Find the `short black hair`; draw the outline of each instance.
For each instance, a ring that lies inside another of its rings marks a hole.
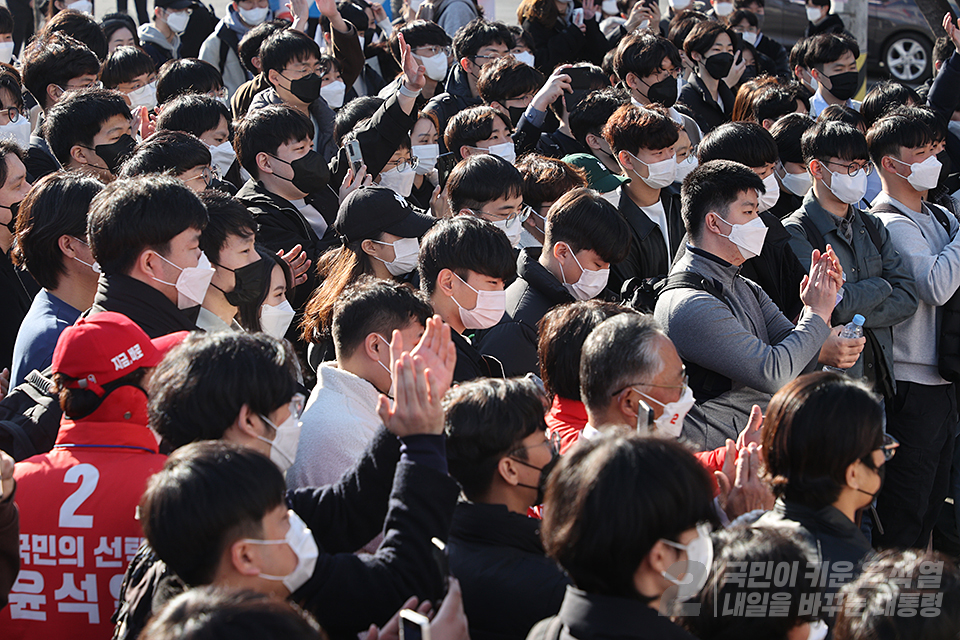
[[[670,21],[667,37],[677,48],[679,52],[684,50],[684,42],[686,38],[696,25],[703,21],[707,20],[707,16],[701,12],[693,10],[685,10],[677,13]]]
[[[211,262],[218,264],[220,253],[226,243],[229,236],[236,236],[246,239],[254,236],[258,228],[256,220],[246,207],[237,199],[223,192],[213,189],[208,189],[198,195],[207,210],[208,222],[201,235],[200,242],[200,248]]]
[[[311,38],[305,34],[291,29],[285,29],[273,33],[262,42],[259,52],[262,73],[266,79],[269,70],[275,70],[281,72],[290,62],[295,61],[302,62],[313,56],[319,61],[321,54],[318,44]]]
[[[460,157],[460,147],[465,146],[475,146],[477,142],[490,138],[493,134],[495,119],[499,118],[509,130],[513,129],[508,117],[492,107],[486,106],[475,106],[456,113],[447,123],[443,135],[445,144],[448,150]]]
[[[234,147],[241,166],[249,172],[254,179],[259,179],[259,171],[256,158],[258,154],[262,152],[275,156],[280,146],[294,142],[313,139],[314,127],[310,118],[288,105],[271,105],[266,107],[252,111],[237,123],[235,128]]]
[[[493,44],[502,44],[512,49],[514,39],[512,34],[507,26],[500,22],[491,22],[478,17],[460,28],[456,33],[453,40],[453,50],[457,61],[467,58],[473,58],[481,48]]]
[[[116,116],[122,116],[130,120],[131,114],[122,94],[115,90],[89,88],[67,93],[47,112],[43,127],[44,136],[53,154],[64,167],[71,161],[70,150],[76,145],[92,148],[95,137],[107,121]]]
[[[516,256],[504,232],[489,222],[473,216],[457,216],[439,221],[422,238],[418,261],[418,269],[421,290],[429,297],[434,293],[438,276],[443,269],[450,269],[465,281],[470,271],[493,278],[500,278],[506,283],[514,278],[516,273]]]
[[[845,105],[836,104],[830,105],[823,109],[817,118],[817,122],[826,122],[831,121],[844,123],[865,132],[866,128],[865,121],[857,110]]]
[[[377,333],[387,340],[391,339],[393,330],[402,330],[413,322],[425,326],[426,320],[433,315],[432,307],[413,289],[408,285],[393,281],[364,276],[344,290],[334,305],[331,331],[337,359],[349,358],[371,333]]]
[[[592,92],[583,99],[569,114],[569,125],[575,139],[583,145],[587,146],[586,137],[589,133],[600,137],[604,126],[618,108],[630,102],[630,97],[621,89],[612,87]]]
[[[604,262],[615,264],[622,262],[629,253],[631,245],[631,236],[630,227],[615,207],[594,190],[582,187],[567,192],[557,200],[548,212],[545,227],[544,249],[548,250],[560,242],[566,243],[574,254],[582,250],[593,250]]]
[[[220,439],[237,418],[243,405],[247,405],[253,414],[268,415],[290,402],[297,389],[295,355],[282,342],[262,333],[216,332],[192,334],[168,353],[154,371],[148,408],[150,427],[172,447],[178,448],[195,441]]]
[[[178,131],[159,131],[137,145],[133,152],[122,165],[119,175],[126,178],[153,173],[179,176],[196,167],[209,165],[211,161],[210,149],[193,135]]]
[[[804,163],[801,140],[805,132],[816,124],[814,120],[805,114],[793,113],[778,119],[770,129],[771,134],[776,142],[780,159],[784,162]]]
[[[74,38],[85,45],[97,56],[98,60],[104,60],[108,49],[106,37],[97,21],[87,14],[76,10],[66,9],[54,14],[42,29],[41,34],[51,34],[55,32],[60,32]]]
[[[920,106],[924,104],[915,90],[899,82],[887,79],[880,82],[868,91],[861,104],[860,113],[867,128],[871,127],[884,113],[897,106]]]
[[[708,213],[714,212],[723,217],[727,215],[730,205],[737,200],[740,194],[750,189],[754,189],[761,193],[765,192],[763,181],[753,170],[740,163],[727,160],[714,160],[700,165],[691,172],[683,182],[681,189],[681,211],[687,233],[696,241],[700,239],[703,229],[705,218]]]
[[[505,101],[538,90],[544,83],[545,79],[542,73],[536,69],[518,61],[513,55],[508,54],[491,63],[484,66],[477,81],[477,89],[483,101],[488,104],[496,101],[506,108]]]
[[[860,54],[860,48],[855,39],[846,34],[839,34],[829,33],[815,36],[811,38],[804,56],[805,67],[811,68],[838,61],[848,50],[856,60]]]
[[[186,591],[171,600],[151,618],[142,633],[145,640],[215,640],[225,638],[233,640],[320,640],[324,638],[317,623],[310,614],[291,602],[270,595],[252,591],[207,586]]]
[[[845,123],[833,121],[827,121],[816,123],[804,132],[801,139],[801,146],[804,164],[814,159],[825,161],[830,158],[835,157],[845,161],[861,160],[866,161],[870,158],[867,142],[863,134],[857,129]]]
[[[945,62],[957,49],[950,38],[946,36],[941,36],[937,38],[933,48],[933,59],[934,65]]]
[[[618,433],[581,441],[564,455],[548,479],[541,531],[546,554],[560,564],[578,588],[590,594],[619,597],[643,602],[650,599],[637,592],[634,578],[637,570],[659,539],[675,540],[684,532],[704,521],[716,522],[713,506],[713,480],[692,454],[676,441]]]
[[[259,50],[262,44],[268,37],[277,32],[288,28],[291,24],[284,20],[275,20],[262,23],[251,29],[240,39],[237,49],[237,53],[242,67],[253,76],[260,72],[253,64],[252,59],[259,56]]]
[[[668,59],[677,69],[681,67],[680,53],[675,45],[665,38],[648,31],[642,31],[623,38],[617,48],[614,60],[614,67],[617,77],[625,83],[627,74],[632,73],[641,79],[656,73],[662,68],[663,60]]]
[[[581,168],[555,158],[529,152],[517,161],[516,168],[520,172],[523,183],[522,189],[523,201],[538,211],[545,203],[552,203],[556,201],[565,193],[575,188],[587,186],[586,172]]]
[[[399,28],[395,28],[391,35],[389,42],[390,50],[395,60],[401,63],[399,36],[403,35],[406,43],[413,50],[421,46],[432,45],[443,47],[449,47],[452,43],[451,37],[435,22],[423,20],[415,20],[404,24]]]
[[[784,116],[797,112],[797,97],[795,93],[780,86],[767,86],[759,90],[754,94],[752,108],[756,122],[762,124],[766,119],[775,122]]]
[[[960,635],[960,572],[954,559],[939,552],[916,549],[890,549],[866,559],[856,579],[844,585],[840,594],[844,606],[839,609],[834,629],[834,637],[838,640],[853,640],[907,638],[922,638],[926,640],[952,640]],[[920,615],[910,615],[907,606],[912,601],[918,604]]]
[[[96,55],[87,46],[75,39],[61,32],[53,32],[42,38],[38,36],[25,45],[22,60],[23,86],[31,93],[45,111],[48,104],[47,87],[52,84],[64,89],[70,80],[85,75],[98,75],[100,68],[100,63]]]
[[[812,38],[801,38],[794,43],[789,52],[789,64],[791,77],[794,77],[794,71],[797,66],[803,67],[809,69],[805,59]]]
[[[522,196],[523,180],[519,171],[507,161],[492,154],[478,154],[466,158],[457,164],[450,173],[447,184],[447,189],[451,210],[456,215],[463,209],[479,210],[485,204],[499,199]]]
[[[156,130],[178,131],[188,133],[198,137],[209,131],[216,129],[219,125],[221,117],[225,119],[231,140],[233,133],[233,125],[230,111],[220,100],[203,94],[185,94],[169,100],[157,117],[156,124]]]
[[[65,234],[82,240],[86,238],[87,214],[93,197],[102,190],[103,184],[95,178],[76,173],[57,172],[48,175],[35,183],[22,202],[17,215],[16,239],[11,256],[15,265],[26,269],[41,287],[52,291],[58,286],[61,275],[65,274],[64,256],[59,246],[59,238]]]
[[[107,56],[102,65],[100,79],[106,89],[115,89],[119,84],[129,82],[142,75],[154,73],[156,69],[153,59],[141,48],[130,46],[121,46]]]
[[[733,27],[737,26],[745,20],[752,27],[759,27],[759,19],[756,14],[748,10],[740,8],[742,9],[735,9],[732,13],[728,15],[725,21],[728,26]]]
[[[721,23],[708,20],[697,23],[691,30],[684,40],[683,47],[685,52],[692,62],[694,60],[692,54],[697,53],[703,56],[713,47],[720,34],[725,33],[730,37],[732,43],[737,43],[737,37],[731,28]]]
[[[377,96],[360,96],[346,103],[336,112],[333,132],[335,144],[339,147],[343,144],[344,138],[362,122],[372,117],[385,101]]]
[[[775,496],[818,510],[834,503],[846,485],[846,471],[850,464],[869,456],[871,452],[882,445],[883,427],[883,411],[878,397],[864,384],[838,374],[820,372],[801,376],[781,388],[772,398],[765,414],[762,442],[768,479]],[[839,423],[845,426],[840,431],[834,427]]]
[[[140,522],[148,542],[158,557],[189,586],[197,586],[212,583],[225,550],[236,540],[247,537],[258,538],[263,535],[262,521],[266,514],[284,504],[286,489],[283,474],[271,460],[253,449],[219,441],[189,444],[170,456],[160,471],[151,477],[139,505]]]
[[[542,378],[545,389],[549,395],[574,400],[581,400],[580,364],[583,344],[593,329],[608,318],[623,313],[638,313],[632,308],[596,299],[559,305],[549,310],[539,323],[538,358]]]
[[[105,275],[128,274],[144,249],[152,249],[162,254],[169,253],[169,243],[174,237],[191,228],[202,231],[207,222],[206,210],[195,194],[178,179],[154,175],[150,176],[116,180],[105,187],[92,201],[88,217],[88,242],[97,261]]]
[[[14,20],[11,12],[5,5],[0,8],[0,34],[12,33],[14,29]]]
[[[760,168],[777,161],[778,153],[776,143],[771,134],[759,124],[751,122],[730,122],[715,128],[702,139],[697,148],[698,162],[704,163],[714,160],[733,160],[752,168]]]
[[[648,107],[640,107],[630,104],[619,107],[609,119],[603,129],[603,136],[615,153],[624,150],[635,155],[640,149],[658,150],[673,146],[678,141],[680,125],[674,121],[660,105],[652,105]]]
[[[157,86],[157,98],[158,104],[162,105],[172,98],[189,93],[198,93],[203,94],[222,89],[224,85],[222,77],[218,69],[211,64],[202,60],[191,58],[171,60],[163,64],[158,71]]]
[[[869,130],[866,137],[871,159],[876,166],[880,166],[882,158],[886,156],[894,156],[899,158],[903,148],[916,148],[936,143],[943,139],[943,131],[931,128],[935,118],[928,117],[931,113],[928,109],[919,107],[900,107],[879,119]]]
[[[527,453],[522,448],[522,440],[537,431],[545,431],[545,397],[530,378],[515,378],[499,379],[487,378],[464,383],[452,388],[443,399],[447,454],[450,475],[459,483],[465,497],[473,502],[482,501],[489,491],[501,458],[512,455],[525,460]]]
[[[628,386],[656,376],[663,366],[657,351],[658,338],[666,337],[661,327],[653,317],[647,314],[627,314],[612,317],[602,322],[592,330],[584,342],[581,352],[579,372],[581,398],[589,411],[599,414],[605,410],[613,400],[614,396]]]

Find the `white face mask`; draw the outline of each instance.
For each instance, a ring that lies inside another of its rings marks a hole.
[[[741,35],[742,39],[751,46],[755,46],[759,35],[755,32],[742,32]]]
[[[417,158],[417,165],[415,168],[416,173],[420,175],[425,175],[431,172],[435,168],[439,155],[439,144],[429,144],[427,145],[414,145],[411,150],[411,155]]]
[[[676,177],[677,167],[675,156],[672,156],[661,161],[649,164],[639,160],[635,155],[629,154],[635,162],[645,165],[648,169],[648,176],[644,177],[635,171],[631,171],[643,180],[650,187],[656,189],[661,189],[668,186],[673,183]]]
[[[208,147],[211,154],[211,164],[217,171],[220,177],[225,176],[232,166],[236,158],[236,154],[231,142],[228,140],[218,145]]]
[[[292,593],[305,584],[313,574],[319,553],[318,547],[311,531],[297,514],[290,509],[289,514],[290,527],[283,540],[267,540],[245,539],[244,542],[256,544],[287,544],[297,557],[297,564],[294,570],[285,576],[277,576],[260,572],[259,577],[269,580],[281,581],[287,588]]]
[[[687,556],[687,565],[683,582],[665,571],[661,573],[663,577],[678,586],[677,600],[686,601],[698,594],[706,583],[711,567],[714,555],[712,542],[710,536],[710,526],[705,523],[697,524],[697,537],[685,545],[667,539],[661,540],[667,545],[685,551]],[[700,576],[694,581],[694,575]],[[691,566],[695,564],[700,566]]]
[[[259,8],[247,9],[239,8],[238,12],[242,20],[247,24],[251,26],[255,26],[259,25],[265,21],[270,11],[269,7]]]
[[[412,166],[408,165],[402,172],[396,167],[388,171],[382,172],[380,176],[379,186],[391,189],[399,195],[405,198],[410,196],[417,173]]]
[[[615,189],[615,190],[604,193],[600,196],[616,208],[619,208],[619,204],[621,197],[619,189]]]
[[[909,184],[918,191],[925,191],[935,188],[938,183],[942,164],[935,155],[931,155],[921,162],[909,164],[892,157],[887,156],[896,163],[911,167],[911,173],[906,178]]]
[[[528,51],[525,51],[513,54],[516,60],[531,67],[535,67],[535,57],[533,53]]]
[[[516,158],[516,150],[515,145],[512,141],[510,142],[494,145],[488,148],[489,153],[500,157],[507,161],[511,165],[515,164]]]
[[[295,311],[289,301],[284,300],[278,305],[273,306],[265,304],[261,306],[260,315],[260,325],[262,332],[276,339],[281,340],[285,335],[295,315]]]
[[[387,243],[374,240],[374,243],[393,247],[395,255],[394,261],[387,262],[375,256],[370,256],[383,262],[391,275],[398,276],[409,273],[415,269],[417,265],[419,249],[419,242],[417,238],[402,238],[392,243]]]
[[[79,11],[86,14],[91,15],[93,11],[93,3],[89,0],[77,0],[76,2],[70,3],[66,5],[66,9]]]
[[[473,309],[465,309],[452,295],[451,297],[459,309],[461,321],[466,329],[487,329],[497,324],[505,313],[506,301],[505,291],[478,291],[457,275],[454,274],[461,282],[477,294],[477,303]]]
[[[183,33],[186,29],[190,19],[190,15],[185,11],[169,12],[166,17],[166,21],[168,26],[175,34],[179,35]]]
[[[336,80],[321,87],[320,92],[321,96],[331,109],[338,109],[343,105],[346,89],[345,83],[341,80]]]
[[[446,77],[448,66],[448,59],[446,54],[442,52],[429,57],[424,57],[419,59],[425,68],[425,72],[428,78],[437,82],[442,82]]]
[[[684,418],[695,403],[693,391],[689,386],[685,385],[681,396],[677,401],[665,404],[640,391],[635,387],[631,387],[638,393],[663,408],[661,416],[654,421],[657,434],[673,438],[677,438],[681,435]]]
[[[731,230],[730,234],[725,236],[721,234],[721,236],[727,238],[737,246],[743,258],[747,260],[759,255],[763,248],[764,240],[768,230],[766,226],[760,218],[755,218],[748,223],[744,224],[731,224],[716,213],[718,219],[731,226]]]
[[[684,10],[688,8],[691,4],[692,0],[670,0],[669,5],[675,12]]]
[[[14,42],[10,41],[0,43],[0,61],[8,65],[11,61],[13,56],[14,46]]]
[[[812,89],[815,93],[818,91],[819,85],[818,81],[814,78],[810,72],[807,72],[808,79],[807,83]]]
[[[758,193],[758,212],[766,211],[773,207],[779,199],[780,195],[780,190],[775,173],[771,172],[768,176],[763,179],[765,190],[763,194]]]
[[[852,176],[845,173],[835,173],[826,168],[825,164],[822,164],[823,170],[831,176],[831,184],[825,185],[840,201],[849,204],[853,204],[857,203],[864,198],[867,186],[867,174],[861,168]]]
[[[698,165],[698,158],[692,154],[677,164],[675,182],[681,183]]]
[[[733,11],[734,6],[733,3],[727,2],[717,2],[714,6],[715,14],[719,17],[725,17],[731,14]]]
[[[799,174],[792,174],[781,168],[783,173],[780,176],[780,180],[784,188],[791,193],[797,196],[804,197],[809,190],[812,184],[812,178],[807,171]]]
[[[813,22],[820,20],[821,16],[821,11],[820,7],[806,7],[806,14],[808,21]]]
[[[616,0],[603,0],[601,7],[603,12],[608,15],[619,15],[620,12],[617,6]]]
[[[156,81],[152,81],[139,88],[129,92],[127,96],[130,101],[132,108],[143,106],[149,109],[154,109],[157,105]]]
[[[94,273],[99,274],[101,273],[101,269],[98,262],[95,261],[91,264],[84,261],[74,256],[73,259],[91,269]],[[85,246],[89,247],[88,243],[76,237],[70,236],[75,240],[81,244]]]
[[[826,638],[829,628],[827,624],[821,620],[816,620],[816,621],[809,623],[809,632],[807,640],[823,640]]]
[[[387,355],[389,361],[389,352],[390,342],[385,337],[378,333],[374,333],[378,338],[384,342],[385,346],[385,352]],[[390,386],[392,386],[392,375],[388,366],[378,359],[377,361],[380,366],[387,372],[388,378],[390,381]]]
[[[14,141],[25,151],[29,146],[31,130],[31,126],[29,118],[21,115],[16,122],[10,122],[4,125],[0,126],[0,139],[10,139]]]
[[[609,277],[610,269],[590,270],[584,269],[571,248],[567,245],[568,250],[578,266],[581,270],[581,274],[576,283],[567,283],[563,270],[562,263],[558,263],[561,271],[561,278],[563,286],[576,300],[583,301],[589,300],[595,298],[606,287]]]
[[[492,224],[503,231],[506,235],[512,247],[516,247],[520,241],[522,233],[522,221],[520,216],[518,215],[509,220],[499,220],[492,222]]]
[[[157,278],[153,279],[164,284],[176,287],[178,294],[178,309],[184,309],[193,307],[202,303],[212,278],[215,272],[205,254],[201,253],[197,266],[182,268],[168,260],[158,253],[159,258],[181,271],[175,283],[166,282]]]
[[[301,428],[298,416],[292,411],[290,415],[280,426],[275,425],[270,419],[261,414],[261,419],[274,429],[274,439],[270,440],[262,436],[256,436],[257,439],[270,445],[270,459],[285,473],[293,464],[296,458]]]

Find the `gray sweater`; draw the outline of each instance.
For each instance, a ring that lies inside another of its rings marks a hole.
[[[940,306],[952,297],[960,285],[960,236],[957,232],[960,225],[955,216],[944,210],[950,223],[950,236],[927,208],[938,206],[924,202],[924,212],[913,211],[882,191],[873,202],[874,207],[881,203],[890,203],[903,213],[875,213],[887,229],[894,245],[901,255],[906,268],[915,280],[920,301],[916,313],[893,327],[893,339],[896,379],[927,385],[940,385],[949,384],[938,373],[938,346],[941,318]]]
[[[733,392],[746,387],[771,395],[816,363],[820,349],[830,332],[830,327],[808,308],[804,308],[795,328],[760,287],[739,275],[739,268],[688,245],[687,250],[671,269],[671,273],[690,271],[711,279],[721,287],[726,303],[708,292],[686,288],[668,290],[661,295],[657,302],[654,315],[676,347],[682,359],[719,374],[731,381]]]

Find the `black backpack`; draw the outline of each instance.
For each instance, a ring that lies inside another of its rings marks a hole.
[[[6,397],[0,403],[0,448],[14,458],[18,462],[37,454],[49,452],[53,448],[59,428],[62,414],[57,394],[53,393],[53,381],[49,378],[50,372],[49,368],[42,373],[36,370],[32,371],[21,384],[10,390]]]
[[[238,54],[239,37],[235,31],[221,21],[214,33],[220,41],[219,60],[219,70],[222,76],[224,71],[226,62],[228,55],[231,50]]]

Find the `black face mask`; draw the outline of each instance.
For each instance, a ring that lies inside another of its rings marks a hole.
[[[518,486],[529,488],[536,489],[537,493],[534,504],[539,505],[543,503],[547,483],[550,473],[560,460],[560,453],[553,448],[551,460],[542,467],[536,467],[524,461],[515,458],[511,458],[520,464],[536,470],[540,471],[538,483],[536,487],[519,483]]]
[[[11,234],[15,234],[15,229],[16,223],[20,202],[17,202],[7,207],[0,206],[0,208],[4,208],[11,211],[11,220],[7,223],[5,225]]]
[[[858,89],[859,83],[859,74],[854,70],[849,72],[839,73],[832,76],[828,76],[831,84],[831,88],[827,89],[837,100],[845,101],[853,97]]]
[[[133,137],[127,134],[123,134],[119,139],[112,143],[105,145],[97,145],[92,149],[104,162],[112,174],[117,175],[123,162],[136,146],[136,142]]]
[[[266,271],[264,267],[264,258],[255,262],[236,269],[231,269],[222,265],[217,266],[232,272],[235,277],[235,284],[232,291],[224,291],[218,287],[214,286],[223,293],[228,303],[235,307],[256,303],[264,292],[264,283],[266,276]]]
[[[734,61],[734,55],[730,53],[717,53],[707,58],[704,63],[707,73],[714,79],[720,80],[726,77],[729,73]]]
[[[647,85],[648,89],[646,96],[651,102],[658,103],[667,108],[674,106],[678,97],[677,80],[671,75],[663,80]]]
[[[315,73],[311,73],[303,77],[295,80],[290,80],[290,86],[289,91],[299,100],[307,104],[312,104],[320,95],[320,90],[323,79]]]
[[[306,155],[291,162],[286,161],[274,156],[279,161],[289,165],[294,170],[294,177],[290,179],[274,173],[276,177],[289,181],[302,192],[309,194],[319,192],[329,181],[329,168],[318,153],[311,149]]]

